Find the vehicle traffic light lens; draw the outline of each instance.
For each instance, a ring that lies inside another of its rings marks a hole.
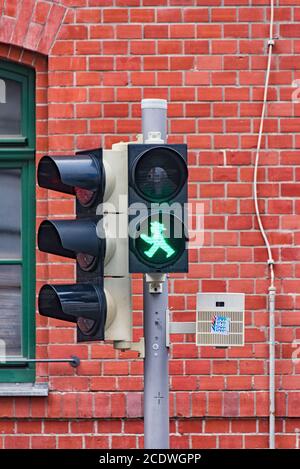
[[[140,257],[157,268],[173,263],[178,257],[180,257],[185,249],[186,239],[185,237],[184,226],[181,220],[172,214],[160,212],[159,214],[149,216],[139,223],[139,233],[137,237],[134,241],[136,251]]]
[[[97,193],[89,190],[76,187],[74,189],[76,196],[77,199],[82,206],[87,207],[93,204],[94,201],[97,195]]]
[[[152,147],[141,154],[137,161],[133,171],[133,178],[136,188],[146,200],[160,202],[167,201],[175,197],[182,188],[186,181],[187,177],[187,170],[186,163],[178,152],[172,148],[164,147]]]
[[[86,335],[91,334],[97,323],[97,322],[91,319],[88,319],[83,317],[79,317],[77,321],[77,325],[81,332]]]
[[[79,253],[78,255],[77,253],[76,259],[80,267],[83,271],[93,271],[97,264],[97,257],[84,253]]]

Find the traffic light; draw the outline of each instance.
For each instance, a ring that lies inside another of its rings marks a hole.
[[[76,260],[76,283],[69,285],[44,285],[40,290],[38,302],[40,315],[72,322],[77,324],[77,341],[113,340],[116,347],[130,348],[132,326],[131,311],[131,285],[128,270],[128,237],[119,238],[120,219],[125,216],[127,221],[127,204],[123,211],[119,201],[119,196],[127,197],[128,183],[123,174],[127,174],[127,152],[123,145],[116,146],[111,150],[94,149],[78,153],[74,156],[43,156],[38,167],[38,182],[41,187],[76,196],[76,220],[46,220],[41,223],[38,233],[38,247],[42,251]]]
[[[155,272],[188,272],[187,229],[186,225],[187,181],[188,177],[187,160],[187,145],[180,144],[145,143],[147,144],[132,144],[128,146],[128,174],[129,186],[128,205],[129,209],[128,216],[130,237],[129,242],[129,271],[146,273]]]

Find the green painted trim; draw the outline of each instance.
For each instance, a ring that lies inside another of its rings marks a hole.
[[[35,225],[36,221],[35,166],[35,73],[33,69],[17,64],[0,60],[0,75],[22,82],[22,103],[21,136],[6,136],[0,140],[0,167],[20,168],[22,170],[21,179],[22,186],[21,190],[22,198],[22,228],[21,232],[22,252],[22,260],[1,260],[0,265],[22,265],[22,298],[23,312],[22,349],[24,358],[35,358],[35,287],[36,283],[35,266]],[[10,383],[15,382],[35,382],[35,363],[12,364],[8,366],[0,363],[0,382]]]
[[[13,139],[9,137],[9,136],[5,138],[0,136],[0,144],[8,143],[11,144],[15,145],[19,144],[23,144],[27,142],[27,137],[19,136],[21,137],[15,136],[14,135]]]
[[[9,160],[7,161],[13,160],[13,161],[17,159],[20,160],[34,160],[35,156],[35,150],[32,148],[28,148],[26,147],[22,148],[18,147],[14,147],[8,148],[9,147],[2,148],[0,144],[1,160]]]
[[[0,141],[0,146],[23,143],[24,146],[35,147],[35,70],[32,68],[4,60],[0,59],[0,78],[7,78],[18,82],[22,85],[21,100],[21,135],[2,136],[4,140]],[[20,138],[24,140],[20,143]]]
[[[21,259],[2,259],[4,260],[0,260],[0,265],[21,265],[23,264],[23,260]],[[1,168],[1,163],[0,166]]]

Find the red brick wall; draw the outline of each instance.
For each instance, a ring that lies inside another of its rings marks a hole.
[[[140,98],[162,97],[169,101],[170,141],[189,143],[190,197],[205,203],[205,246],[197,251],[192,251],[189,275],[172,277],[170,302],[174,319],[195,319],[195,295],[197,291],[246,292],[246,347],[222,350],[195,347],[192,336],[172,338],[170,369],[171,379],[171,447],[235,447],[259,448],[268,446],[268,315],[266,311],[267,274],[266,253],[255,219],[252,192],[253,165],[265,75],[270,0],[72,0],[42,1],[0,0],[0,57],[34,65],[37,71],[37,154],[69,152],[132,138],[140,129]],[[39,357],[65,357],[76,353],[83,361],[79,369],[56,364],[38,366],[38,381],[49,381],[51,391],[48,398],[0,398],[0,447],[50,447],[139,447],[143,446],[142,401],[142,361],[127,353],[117,354],[109,344],[75,344],[74,328],[37,316],[37,352]],[[299,149],[300,103],[292,103],[293,80],[299,79],[300,31],[300,0],[280,0],[275,12],[275,34],[279,37],[274,48],[267,115],[259,175],[260,205],[276,259],[277,310],[276,315],[276,383],[277,447],[299,448],[300,410],[300,365],[292,361],[296,338],[300,341],[299,232]],[[53,256],[38,253],[38,287],[46,281],[73,281],[74,265]],[[47,216],[73,214],[73,201],[37,188],[38,221]],[[135,338],[142,336],[141,281],[134,279]],[[223,149],[227,149],[227,168],[223,164]]]

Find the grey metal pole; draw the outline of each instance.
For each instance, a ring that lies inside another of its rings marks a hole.
[[[145,448],[150,449],[169,449],[169,383],[168,360],[168,349],[166,346],[166,311],[168,307],[168,280],[164,281],[162,285],[162,293],[149,293],[149,285],[144,278],[144,326],[145,348],[144,371],[144,428]]]
[[[168,360],[168,349],[166,345],[166,312],[168,308],[168,280],[166,276],[162,276],[159,282],[161,288],[149,290],[151,283],[145,274],[143,288],[144,294],[144,326],[145,348],[144,371],[144,447],[148,449],[169,449],[169,383]],[[166,141],[167,123],[166,113],[167,103],[165,100],[142,100],[142,107],[143,137],[144,142],[148,140],[149,132],[160,132],[162,141]]]

